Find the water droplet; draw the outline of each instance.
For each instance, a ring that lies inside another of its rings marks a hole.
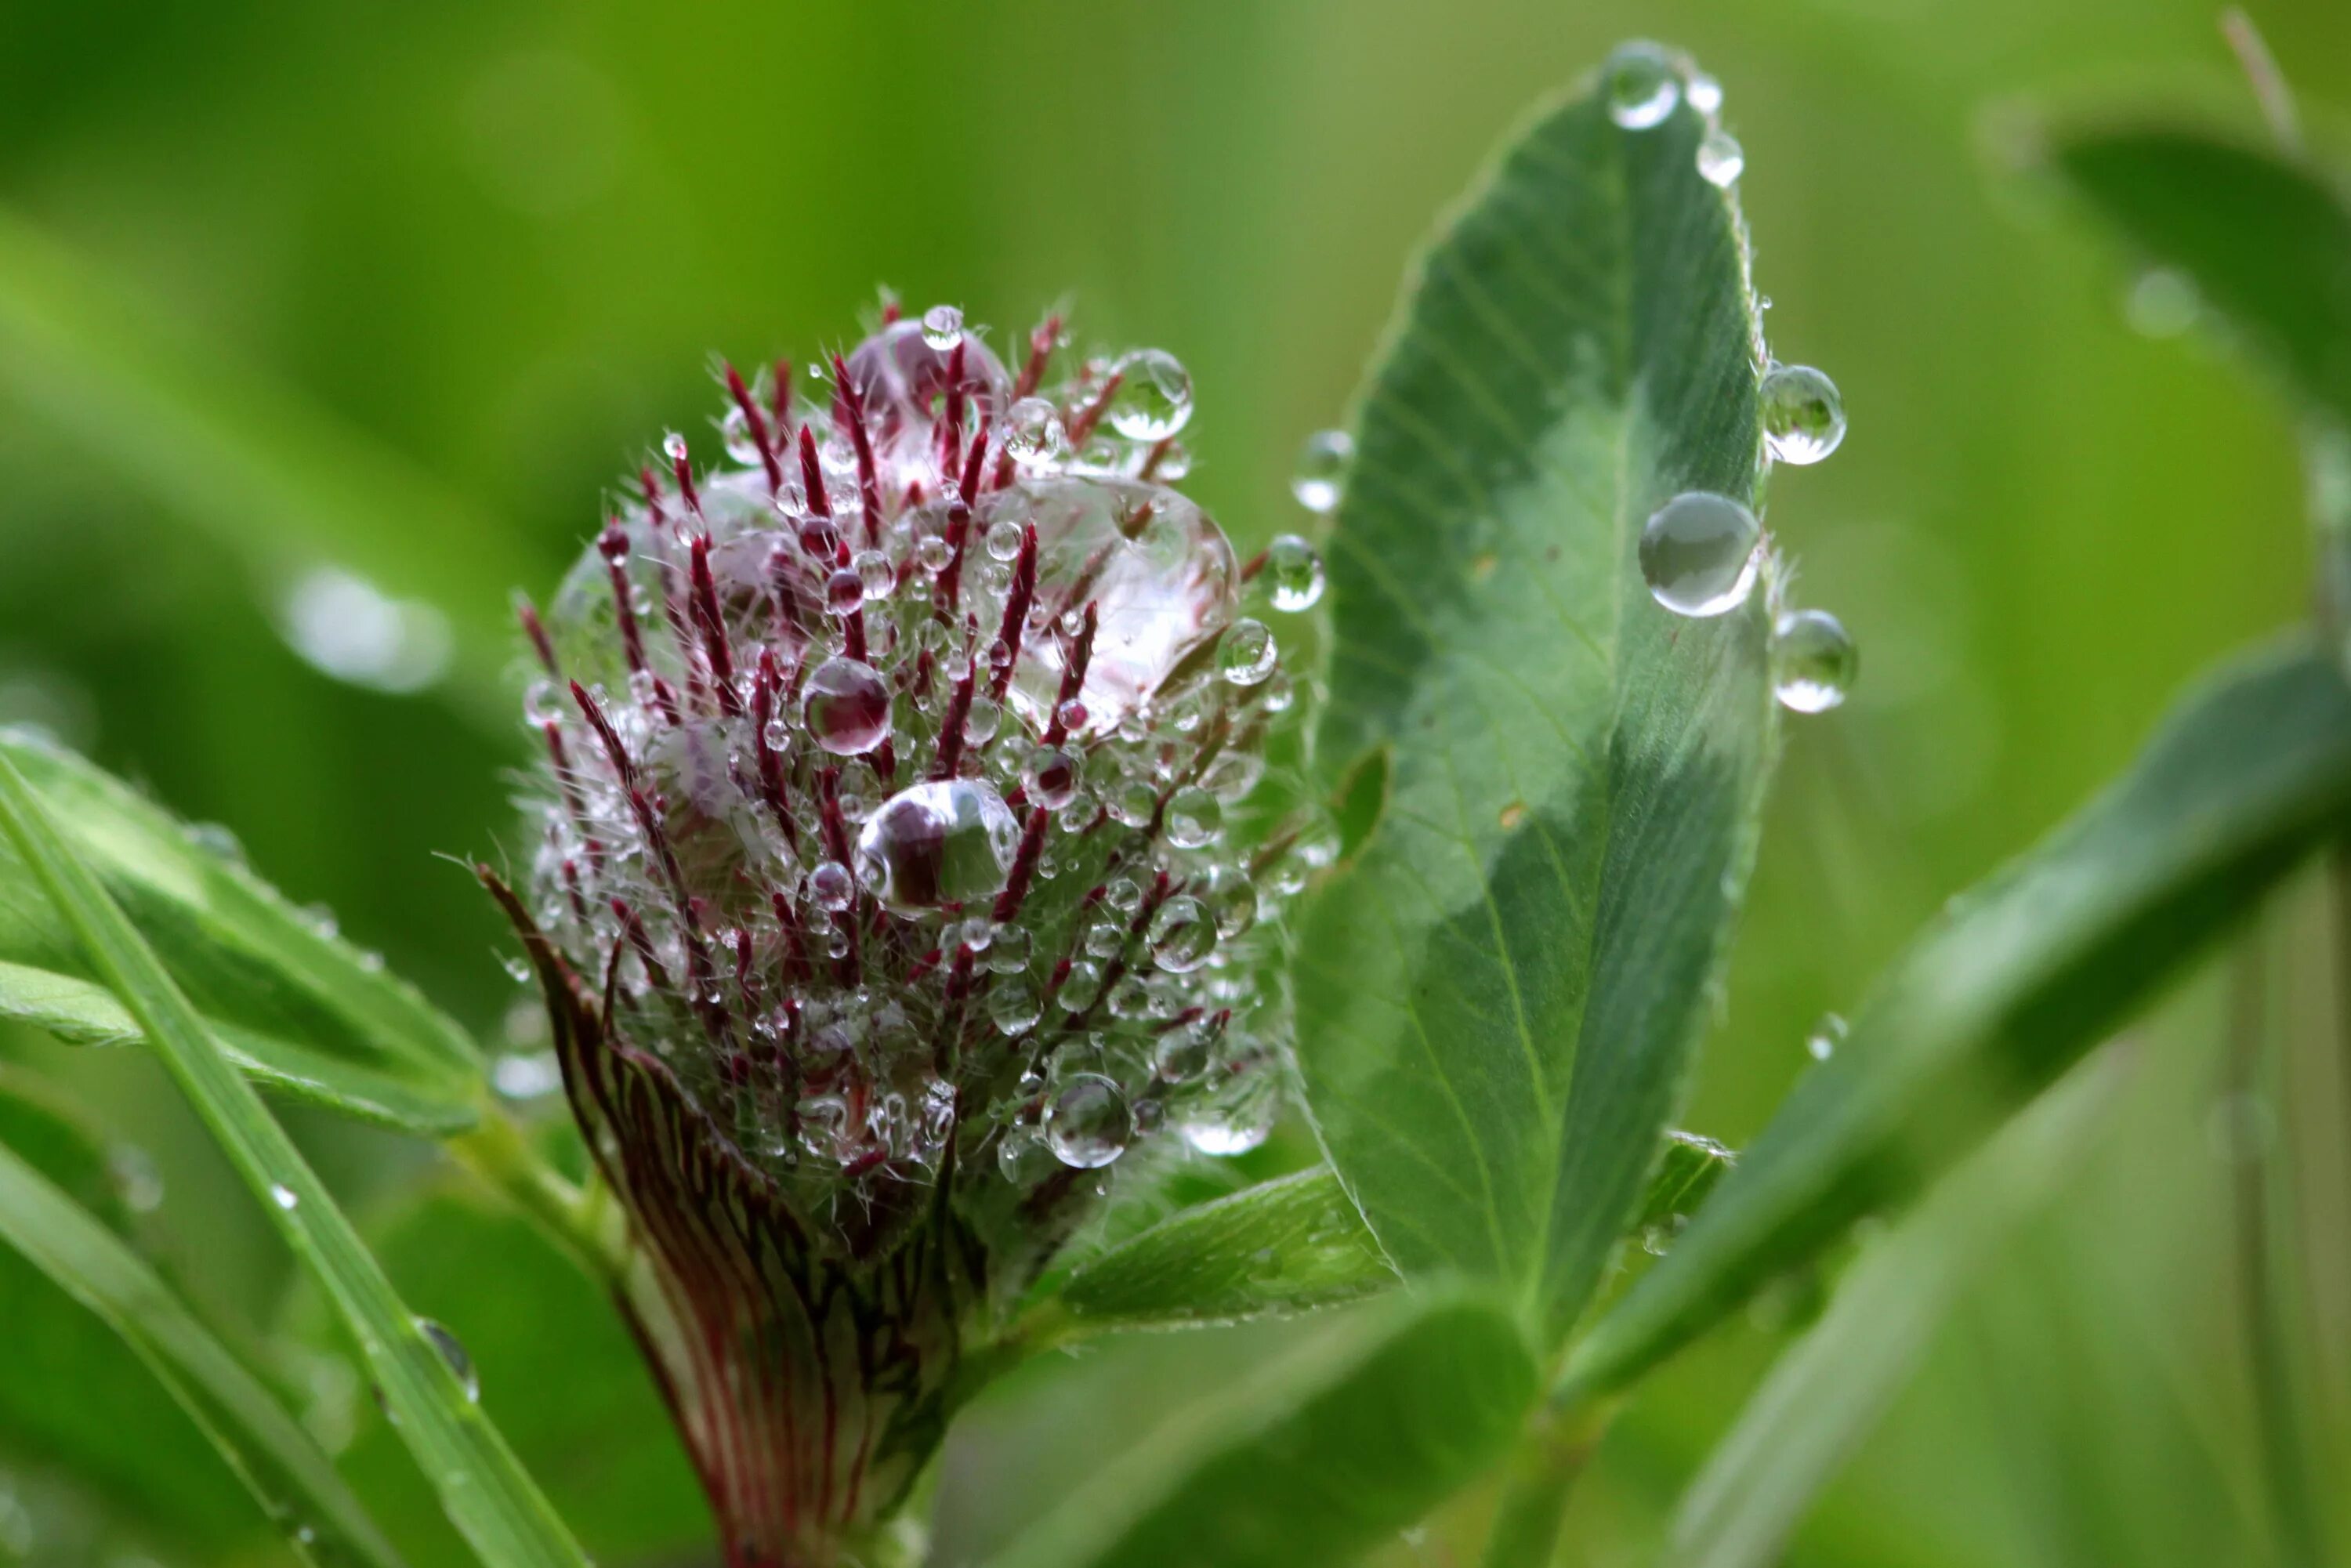
[[[1090,959],[1076,959],[1071,962],[1069,971],[1054,995],[1058,1005],[1072,1013],[1083,1012],[1092,1006],[1102,993],[1102,971],[1100,966]]]
[[[1696,166],[1701,177],[1719,188],[1727,188],[1738,180],[1745,166],[1744,152],[1740,142],[1727,131],[1717,129],[1706,132],[1696,152]]]
[[[187,825],[183,831],[188,841],[210,856],[240,867],[247,863],[244,846],[235,833],[224,824],[214,822],[194,822]]]
[[[1261,622],[1249,617],[1236,622],[1226,633],[1217,649],[1217,672],[1224,681],[1237,686],[1252,686],[1261,683],[1272,673],[1278,660],[1279,648],[1271,631]]]
[[[953,548],[945,537],[938,535],[926,535],[916,542],[914,553],[917,565],[926,573],[935,575],[945,570],[953,559]]]
[[[458,1383],[468,1402],[478,1403],[480,1391],[477,1372],[467,1351],[455,1334],[444,1326],[430,1319],[420,1318],[415,1321],[420,1333],[432,1346]]]
[[[1000,562],[1011,562],[1019,556],[1024,540],[1024,529],[1021,520],[1008,516],[988,528],[984,542],[985,548],[990,558]]]
[[[796,529],[796,536],[803,549],[819,561],[829,562],[835,558],[841,541],[837,528],[831,518],[812,514],[799,520]]]
[[[1030,800],[1053,810],[1066,806],[1074,797],[1081,776],[1082,765],[1080,756],[1069,748],[1040,747],[1031,752],[1022,768],[1022,783]]]
[[[1135,442],[1155,442],[1174,435],[1184,428],[1192,413],[1192,384],[1188,371],[1176,357],[1161,350],[1146,349],[1127,353],[1113,367],[1121,381],[1106,412],[1109,423],[1119,434]]]
[[[999,1032],[1008,1037],[1018,1037],[1034,1027],[1041,1015],[1042,1004],[1033,988],[1024,981],[1016,980],[997,987],[991,994],[988,1006],[991,1019]]]
[[[865,883],[885,905],[902,913],[989,898],[1006,887],[1020,836],[1018,821],[994,788],[983,780],[956,779],[919,783],[891,796],[864,823],[858,839],[859,871]]]
[[[1847,423],[1836,386],[1826,374],[1810,366],[1774,366],[1763,376],[1760,390],[1768,443],[1774,459],[1792,465],[1805,465],[1820,462],[1836,450],[1844,436]]]
[[[283,1185],[272,1184],[268,1191],[272,1202],[282,1210],[291,1211],[298,1206],[299,1198],[296,1193]]]
[[[1200,848],[1215,841],[1222,828],[1222,807],[1213,794],[1195,785],[1178,790],[1169,799],[1164,821],[1164,831],[1169,842],[1180,849]]]
[[[1193,897],[1179,895],[1167,900],[1155,915],[1146,935],[1155,962],[1160,969],[1173,973],[1189,973],[1207,962],[1217,944],[1217,927],[1207,911]]]
[[[336,568],[320,568],[296,579],[278,607],[278,624],[287,643],[308,664],[329,676],[351,685],[395,694],[413,693],[433,685],[448,671],[455,641],[446,619],[430,604],[392,599],[367,579]]]
[[[562,1078],[559,1061],[553,1051],[528,1052],[511,1052],[499,1055],[493,1063],[491,1077],[497,1093],[511,1101],[527,1103],[545,1097],[561,1087]]]
[[[1343,496],[1345,481],[1354,455],[1354,444],[1351,434],[1344,430],[1332,429],[1314,433],[1304,441],[1291,480],[1291,491],[1296,499],[1311,513],[1327,514],[1336,508]]]
[[[730,405],[720,419],[720,432],[723,446],[731,459],[745,465],[758,464],[762,460],[758,445],[750,430],[748,420],[740,405]]]
[[[1121,786],[1108,801],[1107,810],[1113,820],[1127,827],[1139,828],[1148,823],[1158,810],[1159,798],[1156,790],[1146,781],[1132,780]]]
[[[665,434],[662,442],[662,450],[672,464],[687,459],[689,454],[688,444],[684,436],[680,433],[674,431]]]
[[[1155,1045],[1152,1057],[1155,1073],[1167,1083],[1184,1083],[1198,1079],[1208,1070],[1218,1031],[1205,1019],[1163,1033]]]
[[[922,317],[922,335],[926,346],[942,352],[952,350],[964,336],[964,318],[960,309],[951,305],[941,304],[931,307]]]
[[[809,878],[810,897],[821,908],[836,913],[849,908],[854,898],[855,882],[846,867],[837,862],[828,861],[820,863],[810,873]]]
[[[865,594],[863,580],[853,568],[843,567],[831,572],[826,582],[826,600],[828,606],[834,613],[844,617],[861,609],[863,605]]]
[[[1061,461],[1068,455],[1067,434],[1059,412],[1053,403],[1044,398],[1028,397],[1014,403],[1007,414],[1003,436],[1004,450],[1023,468],[1041,467]]]
[[[1279,1108],[1277,1098],[1266,1083],[1262,1068],[1210,1103],[1193,1112],[1180,1125],[1185,1141],[1198,1153],[1217,1157],[1229,1157],[1247,1153],[1261,1145],[1270,1134]]]
[[[1277,537],[1268,547],[1263,573],[1270,589],[1272,607],[1279,612],[1293,613],[1309,610],[1321,599],[1325,584],[1324,566],[1319,553],[1308,541],[1297,535],[1287,534]]]
[[[1646,521],[1638,546],[1640,568],[1654,598],[1669,612],[1694,617],[1718,616],[1744,603],[1752,588],[1760,565],[1761,528],[1750,510],[1734,499],[1704,492],[1689,492],[1671,499]]]
[[[884,678],[869,664],[844,657],[826,659],[808,678],[802,707],[803,720],[811,737],[828,753],[852,757],[872,750],[892,733],[890,692]]]
[[[108,1166],[115,1186],[124,1204],[135,1213],[151,1213],[160,1207],[164,1197],[164,1184],[161,1173],[145,1151],[129,1144],[116,1146],[109,1155]]]
[[[1032,955],[1034,944],[1032,933],[1025,926],[1008,925],[998,927],[987,953],[986,967],[998,974],[1017,974],[1025,970]]]
[[[1160,454],[1152,473],[1155,482],[1176,484],[1188,477],[1192,465],[1192,457],[1188,447],[1179,441],[1169,440]]]
[[[1844,701],[1858,670],[1858,647],[1835,616],[1820,610],[1799,610],[1780,615],[1769,646],[1776,697],[1783,706],[1796,713],[1813,714],[1834,708]]]
[[[1039,534],[1039,602],[1068,605],[1081,596],[1096,609],[1100,623],[1079,699],[1086,713],[1081,736],[1112,730],[1160,690],[1192,651],[1224,629],[1237,611],[1238,566],[1222,531],[1187,497],[1161,486],[1118,478],[1031,479],[987,497],[991,517],[1031,521]],[[1061,676],[1069,644],[1058,637],[1026,638],[1011,690],[1024,718],[1037,730],[1060,699]]]
[[[1123,1153],[1133,1134],[1132,1113],[1125,1098],[1113,1080],[1094,1074],[1083,1073],[1073,1076],[1064,1084],[1045,1113],[1045,1137],[1053,1154],[1066,1166],[1085,1170],[1108,1166]]]
[[[1614,123],[1625,130],[1646,130],[1661,124],[1671,115],[1680,99],[1680,85],[1667,53],[1655,43],[1633,42],[1620,46],[1611,56],[1604,69],[1604,90],[1608,112]]]
[[[1695,71],[1687,78],[1683,89],[1684,97],[1693,110],[1703,115],[1711,116],[1719,111],[1723,102],[1723,90],[1718,79],[1703,71]]]
[[[860,552],[853,558],[852,568],[860,581],[862,600],[868,601],[887,598],[895,586],[895,570],[889,558],[879,550],[868,549]]]
[[[1103,898],[1111,908],[1125,915],[1133,915],[1140,908],[1143,896],[1141,885],[1132,878],[1121,877],[1107,884]]]
[[[2158,267],[2143,272],[2134,283],[2125,299],[2125,315],[2128,325],[2141,335],[2155,339],[2175,338],[2192,329],[2201,312],[2201,301],[2192,279],[2177,269]]]
[[[1847,1038],[1848,1027],[1845,1020],[1837,1013],[1830,1012],[1823,1015],[1807,1039],[1806,1045],[1808,1053],[1814,1061],[1828,1061]]]
[[[977,746],[985,746],[998,732],[1001,721],[1001,707],[988,697],[975,695],[966,715],[965,734],[967,741]]]

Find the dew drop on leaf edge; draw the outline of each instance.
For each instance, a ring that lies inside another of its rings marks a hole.
[[[1783,707],[1800,714],[1816,714],[1833,709],[1844,703],[1858,673],[1858,647],[1837,618],[1824,610],[1804,609],[1784,612],[1778,618],[1771,639],[1770,656],[1775,696]]]
[[[1670,612],[1696,618],[1717,616],[1737,608],[1749,598],[1760,569],[1761,529],[1751,511],[1738,500],[1707,492],[1690,492],[1673,497],[1648,518],[1639,540],[1640,570],[1654,598]]]
[[[1837,449],[1845,434],[1846,422],[1838,389],[1825,373],[1814,368],[1802,365],[1773,365],[1761,379],[1760,392],[1768,444],[1775,460],[1795,465],[1808,465],[1823,460]]]
[[[1608,115],[1618,127],[1630,131],[1645,131],[1659,125],[1671,116],[1681,99],[1681,86],[1670,57],[1663,48],[1653,43],[1635,42],[1620,46],[1611,56],[1604,70],[1604,86]]]

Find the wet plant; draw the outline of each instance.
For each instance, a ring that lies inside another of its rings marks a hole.
[[[1092,351],[1060,315],[1002,340],[951,306],[884,310],[840,354],[718,372],[713,439],[669,433],[615,490],[564,580],[520,606],[520,824],[476,878],[507,919],[552,1051],[493,1058],[414,989],[267,888],[233,849],[32,734],[0,740],[5,1008],[72,1043],[148,1042],[281,1238],[454,1534],[485,1564],[582,1564],[586,1548],[495,1423],[496,1364],[411,1305],[262,1093],[439,1144],[607,1297],[672,1421],[726,1568],[923,1563],[944,1444],[981,1394],[1094,1335],[1322,1315],[987,1554],[1000,1567],[1350,1563],[1437,1516],[1499,1568],[1553,1563],[1572,1485],[1642,1376],[1750,1303],[1792,1301],[1837,1263],[1856,1224],[1887,1220],[1689,1493],[1674,1561],[1766,1563],[1904,1356],[1873,1324],[1931,1322],[1961,1267],[2057,1182],[2115,1073],[2101,1041],[2351,822],[2351,717],[2339,610],[2209,676],[2106,792],[1925,929],[1844,1019],[1823,1019],[1799,1086],[1744,1152],[1676,1126],[1722,984],[1784,719],[1838,708],[1862,665],[1840,619],[1803,601],[1770,517],[1846,439],[1844,402],[1823,371],[1775,357],[1755,287],[1723,88],[1681,53],[1634,42],[1532,121],[1424,256],[1350,423],[1306,442],[1291,487],[1304,517],[1249,554],[1186,492],[1192,379],[1167,350]],[[298,1561],[389,1565],[420,1551],[334,1460],[336,1418],[292,1411],[108,1217],[75,1119],[14,1079],[0,1083],[0,1237],[116,1329],[192,1416]],[[2289,157],[2085,133],[2047,152],[2067,180],[2247,323],[2307,402],[2325,583],[2342,576],[2343,291],[2292,298],[2147,191],[2221,162],[2273,198],[2321,280],[2351,276],[2351,224],[2339,194]],[[2315,1563],[2333,1527],[2304,1473],[2293,1388],[2259,1378],[2273,1536]],[[1312,1158],[1279,1173],[1247,1166],[1287,1116],[1308,1130]],[[304,622],[321,638],[373,602],[341,590]],[[2281,1325],[2259,1321],[2255,1360],[2275,1373]]]

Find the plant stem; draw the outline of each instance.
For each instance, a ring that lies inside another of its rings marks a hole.
[[[1522,1439],[1505,1477],[1501,1497],[1481,1561],[1483,1568],[1543,1568],[1552,1561],[1566,1506],[1573,1488],[1622,1401],[1612,1397],[1586,1406],[1546,1405]]]
[[[552,1168],[505,1111],[484,1095],[476,1127],[444,1143],[450,1155],[488,1186],[504,1196],[600,1282],[611,1283],[623,1270],[626,1255],[597,1183],[584,1189],[570,1183]]]
[[[2294,1398],[2270,1252],[2270,1185],[2276,1138],[2242,1113],[2261,1103],[2261,1069],[2268,1040],[2266,948],[2258,926],[2244,938],[2232,961],[2229,1001],[2230,1050],[2225,1091],[2235,1139],[2230,1149],[2234,1187],[2234,1227],[2241,1325],[2263,1457],[2263,1470],[2283,1561],[2298,1568],[2319,1568],[2326,1560],[2321,1526],[2304,1466],[2306,1450]]]

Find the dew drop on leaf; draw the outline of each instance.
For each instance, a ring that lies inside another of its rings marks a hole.
[[[1709,131],[1702,138],[1696,153],[1696,165],[1701,176],[1718,188],[1727,188],[1738,180],[1745,166],[1745,155],[1740,143],[1728,132],[1717,129]]]
[[[1610,119],[1620,128],[1635,131],[1655,128],[1671,116],[1681,97],[1680,84],[1666,50],[1652,43],[1634,42],[1618,47],[1604,67],[1605,97]]]
[[[480,1391],[477,1372],[468,1352],[454,1333],[444,1326],[430,1319],[419,1318],[416,1322],[419,1333],[429,1343],[457,1382],[468,1402],[478,1403]]]
[[[1845,417],[1838,390],[1828,376],[1813,367],[1774,365],[1763,377],[1760,388],[1768,442],[1774,459],[1798,466],[1819,463],[1836,450],[1845,434]]]
[[[1737,500],[1706,492],[1690,492],[1674,497],[1649,518],[1641,536],[1638,553],[1642,574],[1654,598],[1667,610],[1688,617],[1711,617],[1733,610],[1748,599],[1760,568],[1761,527],[1752,513]]]
[[[1858,647],[1835,616],[1820,610],[1801,610],[1782,613],[1777,621],[1769,648],[1775,695],[1782,706],[1798,713],[1813,714],[1834,708],[1844,702],[1858,669]]]

